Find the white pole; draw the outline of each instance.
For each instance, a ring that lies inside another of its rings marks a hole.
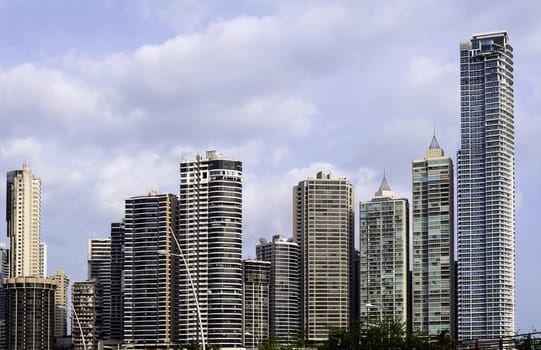
[[[81,324],[78,316],[73,305],[73,303],[71,300],[71,306],[76,319],[76,321],[78,325],[82,339],[83,343],[84,350],[88,350],[86,348],[86,343],[83,332]]]
[[[188,278],[195,300],[197,314],[200,331],[202,347],[202,350],[206,350],[205,340],[204,335],[202,322],[200,309],[199,305],[197,292],[195,288],[189,268],[184,256],[183,252],[179,243],[172,228],[170,226],[170,231],[174,239],[179,251],[179,254],[185,266]]]

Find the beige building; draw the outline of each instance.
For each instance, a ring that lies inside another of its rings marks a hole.
[[[7,233],[10,238],[10,277],[45,277],[45,246],[40,244],[41,192],[41,184],[40,180],[34,177],[29,167],[23,163],[23,169],[11,171],[7,173],[7,182],[6,191],[7,195],[6,208]]]
[[[330,175],[319,172],[316,176],[299,182],[293,189],[293,230],[294,240],[300,244],[301,268],[301,323],[308,342],[317,343],[327,339],[329,327],[348,327],[351,321],[353,300],[354,242],[354,196],[352,184],[345,178],[332,179]]]
[[[63,269],[59,269],[55,271],[54,275],[49,278],[57,281],[57,288],[55,294],[55,320],[54,337],[60,337],[67,336],[67,324],[68,302],[69,278],[65,273]]]

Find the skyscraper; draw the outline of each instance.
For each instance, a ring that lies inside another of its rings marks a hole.
[[[302,329],[305,333],[308,342],[314,343],[327,340],[329,327],[348,327],[353,313],[354,229],[353,185],[345,178],[332,179],[330,175],[318,172],[315,178],[309,178],[300,182],[293,189],[293,229],[294,239],[300,244],[301,260],[301,309]]]
[[[299,335],[301,330],[300,325],[300,252],[298,243],[281,235],[275,235],[270,243],[262,239],[256,248],[257,259],[271,262],[270,269],[270,317],[269,321],[270,329],[270,334],[274,336],[281,344],[291,344]]]
[[[408,321],[407,304],[408,293],[409,247],[409,211],[407,198],[395,198],[384,175],[381,185],[378,190],[370,201],[360,203],[360,300],[361,318],[367,318],[371,320],[397,320],[404,323]]]
[[[122,273],[124,266],[124,222],[116,222],[111,224],[111,262],[110,267],[111,279],[110,284],[111,306],[109,331],[110,339],[119,341],[123,339],[123,308]]]
[[[95,336],[100,340],[110,338],[109,330],[111,310],[111,240],[107,238],[88,239],[88,281],[96,281],[93,290],[96,293],[95,298],[94,305],[98,328],[94,330]]]
[[[67,325],[68,303],[68,298],[69,278],[62,269],[56,269],[54,275],[49,278],[57,282],[57,287],[55,293],[55,320],[54,337],[62,337],[67,336]]]
[[[412,258],[413,262],[412,275],[412,312],[413,330],[428,335],[437,335],[442,331],[447,331],[454,338],[454,299],[454,207],[453,166],[451,158],[445,156],[434,134],[431,143],[422,160],[413,160],[412,165],[412,240]]]
[[[7,234],[10,239],[10,277],[44,277],[44,272],[45,264],[43,255],[45,251],[40,244],[41,202],[41,184],[40,180],[34,177],[29,167],[23,163],[23,169],[11,171],[7,173],[7,185],[6,190],[7,194],[6,205]]]
[[[179,306],[179,341],[184,343],[194,340],[201,342],[196,302],[198,302],[206,341],[211,344],[216,344],[224,348],[242,346],[242,264],[241,260],[242,248],[242,162],[227,158],[215,151],[208,151],[204,160],[200,155],[194,160],[181,160],[180,165],[179,230],[179,241],[188,267],[180,265],[178,300],[182,301]],[[190,277],[193,282],[197,293],[191,290]]]
[[[6,340],[6,295],[5,291],[4,286],[0,283],[0,349],[5,344]],[[7,249],[4,243],[0,243],[0,282],[4,279],[9,277],[9,249]]]
[[[270,277],[270,262],[259,260],[243,260],[243,324],[244,346],[249,349],[257,349],[259,345],[265,340],[269,338],[269,321]]]
[[[461,145],[458,154],[458,207],[458,335],[460,339],[491,338],[514,334],[515,276],[515,206],[514,133],[513,62],[513,52],[507,32],[493,32],[474,35],[469,41],[460,44],[461,124]]]
[[[123,279],[124,284],[123,293],[123,320],[124,342],[133,346],[144,344],[150,348],[167,348],[176,340],[176,326],[175,288],[179,253],[172,234],[177,231],[178,200],[175,194],[160,194],[151,190],[146,196],[138,196],[127,199],[125,203],[125,214],[124,235],[125,243]]]
[[[72,303],[73,307],[71,311],[71,333],[73,350],[98,350],[98,336],[95,331],[102,326],[98,323],[96,311],[97,306],[96,301],[96,295],[98,294],[96,290],[96,281],[79,281],[72,284]]]

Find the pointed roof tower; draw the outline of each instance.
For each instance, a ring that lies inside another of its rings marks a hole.
[[[435,127],[434,129],[434,133],[429,147],[427,151],[426,152],[425,157],[426,159],[431,158],[443,157],[444,156],[444,152],[441,148],[435,134]]]
[[[438,142],[435,134],[434,134],[430,145],[429,148],[430,149],[441,149],[441,148]]]
[[[393,193],[390,187],[386,178],[385,171],[383,177],[383,178],[380,186],[378,190],[375,194],[376,197],[393,197]]]

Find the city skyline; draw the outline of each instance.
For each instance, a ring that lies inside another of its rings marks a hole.
[[[440,142],[455,162],[459,139],[460,114],[458,44],[475,33],[507,29],[515,50],[517,173],[517,331],[539,326],[537,316],[541,311],[540,288],[531,277],[539,260],[536,250],[541,240],[532,228],[539,201],[541,164],[536,152],[541,146],[536,136],[541,130],[534,105],[541,89],[536,77],[541,70],[540,29],[534,14],[539,12],[539,5],[520,1],[508,6],[498,3],[491,7],[463,2],[438,6],[415,2],[408,5],[318,4],[304,6],[281,3],[256,6],[243,4],[227,9],[209,3],[157,9],[142,1],[131,9],[120,5],[88,5],[86,19],[79,22],[54,20],[81,16],[81,9],[71,4],[64,9],[39,7],[40,19],[28,14],[25,6],[2,3],[0,14],[5,31],[5,54],[0,62],[0,112],[5,123],[0,144],[0,167],[5,173],[27,162],[42,183],[42,241],[48,243],[48,271],[63,267],[72,280],[85,280],[87,238],[108,237],[110,223],[121,217],[125,198],[144,194],[151,187],[165,193],[178,193],[178,160],[214,148],[244,162],[244,257],[250,258],[259,238],[281,233],[291,236],[290,193],[292,185],[320,170],[350,179],[355,187],[355,203],[369,199],[380,180],[384,168],[397,196],[411,198],[410,162],[423,152],[434,125]],[[360,12],[366,20],[359,25],[355,15]],[[115,13],[115,22],[108,13]]]

